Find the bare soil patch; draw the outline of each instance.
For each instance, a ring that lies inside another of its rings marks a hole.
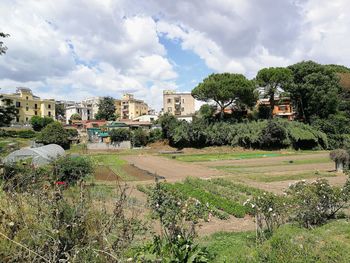
[[[99,165],[96,169],[95,172],[95,178],[96,180],[107,181],[116,181],[120,179],[108,166]]]
[[[122,165],[122,169],[130,176],[135,180],[138,181],[143,181],[154,180],[154,175],[149,172],[145,170],[139,169],[139,168],[135,166],[130,164]],[[107,166],[103,165],[99,165],[96,170],[95,173],[95,179],[101,181],[120,181],[122,180],[112,169]]]
[[[158,156],[144,155],[140,155],[138,156],[121,156],[121,158],[125,160],[129,163],[142,170],[148,171],[149,173],[164,177],[168,181],[177,181],[182,180],[190,176],[194,177],[207,178],[224,175],[224,173],[220,171],[206,167],[194,164],[184,163],[169,159],[163,158]]]

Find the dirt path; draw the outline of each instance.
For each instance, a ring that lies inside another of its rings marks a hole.
[[[140,155],[138,156],[121,156],[121,158],[125,160],[130,164],[132,164],[140,169],[148,171],[159,176],[163,176],[166,180],[170,182],[179,181],[184,179],[189,176],[196,177],[204,178],[208,178],[218,176],[223,176],[225,172],[223,172],[210,168],[195,164],[176,161],[176,160],[167,159],[162,157],[149,155]]]

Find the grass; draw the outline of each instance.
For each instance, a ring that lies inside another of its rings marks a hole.
[[[350,225],[348,221],[344,220],[336,220],[319,227],[309,230],[293,225],[285,225],[281,227],[273,234],[271,238],[258,245],[256,244],[254,232],[228,233],[222,232],[200,239],[201,245],[206,247],[212,253],[217,254],[213,262],[295,262],[350,262]]]
[[[127,165],[126,161],[119,158],[118,155],[114,154],[100,154],[98,155],[90,155],[92,159],[95,163],[97,165],[101,165],[109,167],[110,169],[124,181],[131,181],[135,180],[135,178],[124,171],[123,166]]]
[[[303,152],[296,152],[292,151],[288,152],[283,152],[283,153],[278,151],[272,152],[274,151],[245,151],[243,152],[220,153],[191,154],[177,155],[161,155],[170,158],[174,158],[177,160],[187,162],[203,162],[225,160],[231,160],[238,159],[236,160],[245,159],[260,158],[269,157],[273,157],[289,155],[293,155],[305,153]]]
[[[307,171],[309,172],[305,172],[294,174],[271,175],[256,175],[258,174],[252,175],[248,175],[247,178],[257,181],[262,182],[268,182],[266,183],[273,182],[281,181],[294,180],[298,180],[316,178],[334,177],[338,175],[337,174],[333,172],[323,172]]]
[[[0,156],[2,157],[7,155],[13,151],[14,149],[12,149],[8,146],[11,144],[14,144],[16,149],[21,149],[19,148],[30,146],[30,142],[34,139],[19,138],[5,137],[7,138],[0,137]]]

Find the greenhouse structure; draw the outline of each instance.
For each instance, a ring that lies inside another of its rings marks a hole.
[[[27,160],[29,159],[33,165],[38,166],[45,165],[58,158],[65,155],[65,153],[64,149],[60,146],[56,144],[51,144],[47,145],[35,148],[23,148],[19,150],[17,150],[9,154],[4,160],[5,163],[13,163],[19,161]]]

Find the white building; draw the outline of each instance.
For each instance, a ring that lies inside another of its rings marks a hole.
[[[92,112],[93,112],[91,107],[85,106],[81,104],[74,104],[76,105],[66,107],[65,109],[66,123],[69,124],[69,121],[72,115],[75,114],[79,114],[82,120],[88,120],[93,119],[92,116]]]
[[[158,116],[156,115],[144,115],[137,117],[133,119],[133,121],[146,122],[152,122],[157,120],[158,118]]]
[[[94,119],[96,114],[97,114],[99,108],[99,104],[103,97],[92,97],[81,101],[81,105],[87,107],[89,107],[91,110],[91,119]]]

